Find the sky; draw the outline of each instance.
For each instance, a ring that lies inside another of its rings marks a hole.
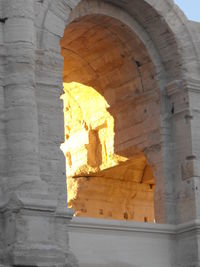
[[[183,10],[187,17],[191,20],[198,21],[200,22],[200,0],[174,0],[177,5]]]

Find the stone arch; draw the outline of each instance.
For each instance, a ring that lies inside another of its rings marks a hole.
[[[162,112],[163,116],[171,110],[170,103],[165,97],[166,93],[164,89],[167,87],[168,89],[167,93],[171,94],[171,91],[180,89],[180,83],[173,80],[182,80],[188,77],[193,77],[198,70],[196,63],[195,49],[190,40],[189,29],[185,26],[187,23],[185,17],[174,5],[172,1],[163,1],[158,3],[153,1],[142,1],[136,0],[123,2],[118,0],[117,7],[112,6],[116,4],[115,1],[108,1],[104,3],[101,1],[81,1],[44,1],[44,11],[38,14],[43,18],[38,20],[38,36],[37,41],[39,50],[37,52],[36,58],[39,57],[46,65],[51,59],[58,67],[57,71],[58,82],[56,85],[62,92],[62,77],[58,73],[58,69],[62,69],[62,59],[60,55],[60,39],[63,35],[65,28],[71,20],[76,17],[75,13],[82,16],[91,13],[103,12],[107,13],[111,11],[111,17],[114,9],[121,8],[121,19],[126,21],[126,17],[130,17],[132,21],[132,26],[138,25],[134,30],[139,33],[142,30],[139,36],[143,41],[148,49],[156,67],[161,70],[159,74],[159,83],[162,94],[163,101]],[[173,182],[167,192],[168,200],[166,203],[167,207],[163,208],[163,214],[160,222],[174,222],[174,214],[169,218],[168,213],[172,215],[171,209],[175,210],[173,191]],[[168,137],[172,121],[163,119],[162,126],[166,130],[163,133],[163,140],[165,143],[169,142]],[[169,164],[164,171],[166,176],[171,182],[174,178],[172,174],[167,174],[170,168]],[[166,151],[163,154],[164,160],[169,157],[169,149],[165,147]],[[169,186],[170,182],[163,182]],[[164,192],[164,187],[159,189]],[[41,58],[41,50],[44,52]],[[108,5],[111,7],[107,10]],[[189,46],[190,52],[187,51]],[[130,8],[134,5],[134,9]]]
[[[191,38],[190,27],[185,16],[172,0],[163,0],[158,3],[152,0],[142,1],[137,0],[124,2],[120,1],[116,2],[111,0],[103,2],[99,0],[95,1],[86,0],[66,1],[61,0],[55,2],[46,0],[44,3],[44,10],[38,12],[38,16],[36,18],[36,24],[40,29],[38,35],[38,40],[39,46],[41,48],[47,36],[44,32],[48,31],[59,38],[57,41],[63,36],[65,27],[76,16],[86,15],[92,12],[107,13],[108,4],[120,8],[121,17],[118,17],[123,20],[123,14],[127,12],[131,18],[136,22],[136,29],[139,27],[143,28],[143,34],[153,42],[148,46],[150,47],[154,44],[154,50],[160,55],[160,59],[164,64],[168,74],[169,72],[168,79],[177,79],[177,72],[179,69],[180,79],[184,76],[191,78],[198,70],[198,66],[196,62],[197,54],[195,45]],[[168,47],[167,51],[170,55],[170,61],[167,57],[165,48]],[[191,66],[193,65],[192,71],[190,74]],[[163,44],[167,41],[166,45]],[[148,45],[149,40],[146,44]]]

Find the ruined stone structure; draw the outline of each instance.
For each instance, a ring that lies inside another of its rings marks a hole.
[[[0,186],[0,265],[5,266],[114,267],[200,267],[200,239],[199,235],[200,221],[200,48],[200,24],[188,20],[172,0],[0,0]]]

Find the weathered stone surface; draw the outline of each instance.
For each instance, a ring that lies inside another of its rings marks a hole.
[[[115,118],[107,110],[109,106],[105,98],[91,87],[77,83],[64,84],[64,89],[65,93],[62,97],[64,104],[65,126],[65,142],[61,147],[66,157],[67,186],[68,190],[68,205],[75,210],[75,215],[79,216],[98,217],[103,218],[154,222],[154,210],[153,206],[154,186],[155,183],[152,169],[143,154],[133,155],[129,158],[117,153],[117,146],[115,143],[115,131],[118,131]],[[138,107],[139,112],[133,112],[130,116],[130,122],[137,124],[141,123],[146,118]],[[122,126],[126,128],[125,119],[121,119]],[[131,139],[131,135],[125,137]],[[136,113],[139,115],[133,118]],[[125,112],[126,108],[121,109]],[[122,112],[119,108],[118,113]]]
[[[141,202],[144,209],[149,204],[148,216],[153,220],[153,192],[155,221],[163,223],[179,224],[171,234],[175,240],[165,259],[166,267],[198,267],[199,263],[198,234],[200,213],[199,196],[200,159],[199,136],[199,69],[200,55],[199,50],[200,28],[198,23],[189,22],[171,0],[109,0],[105,1],[87,0],[0,0],[0,184],[0,263],[7,266],[77,266],[77,262],[71,255],[68,238],[68,224],[72,214],[66,207],[65,159],[60,149],[60,144],[65,142],[62,103],[59,96],[63,94],[63,80],[67,83],[76,82],[92,87],[107,101],[106,113],[110,119],[114,121],[114,127],[94,120],[84,132],[87,142],[83,144],[81,153],[66,150],[71,178],[67,182],[76,185],[78,189],[74,199],[78,200],[76,213],[86,201],[85,195],[89,194],[90,200],[88,206],[93,216],[107,212],[106,200],[111,187],[117,192],[111,209],[116,209],[116,219],[123,214],[125,219],[130,218],[133,211],[134,201],[128,200],[129,205],[124,210],[122,204],[123,193],[128,198],[133,192],[137,192],[139,200],[136,213],[143,216]],[[146,182],[141,182],[141,173],[144,168],[140,163],[136,164],[140,154],[152,169],[153,175],[144,175]],[[164,248],[171,245],[164,238],[161,243],[160,236],[154,236],[155,248],[163,244]],[[108,260],[103,262],[85,261],[86,266],[112,265]],[[135,248],[124,246],[121,251],[130,260],[128,252]],[[72,177],[77,174],[82,177],[86,174],[97,177],[91,179]],[[113,266],[123,266],[130,265],[128,261],[113,263]],[[98,196],[96,200],[95,209],[91,209],[94,195]],[[70,162],[69,153],[80,160]],[[139,256],[136,265],[146,267],[145,263],[140,261]],[[117,241],[116,236],[110,245],[110,252]],[[105,202],[100,193],[106,187]],[[137,251],[143,251],[142,241]],[[148,266],[155,266],[155,262],[151,261]],[[122,156],[126,166],[121,165]],[[141,229],[137,228],[136,234],[141,233]],[[127,178],[131,184],[124,184]],[[148,191],[153,184],[154,191]],[[89,224],[84,229],[95,226]],[[103,239],[102,232],[97,236]],[[123,185],[127,190],[122,193]],[[126,211],[131,205],[131,212]],[[158,260],[156,265],[163,265]],[[112,143],[110,151],[108,143]],[[83,237],[80,242],[86,242]],[[103,245],[101,241],[99,251]],[[109,157],[105,158],[108,151]],[[119,176],[123,178],[120,182]]]

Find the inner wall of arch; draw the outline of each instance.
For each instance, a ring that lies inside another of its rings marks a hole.
[[[159,178],[157,169],[159,169],[148,156],[146,152],[152,147],[160,144],[160,98],[155,69],[144,45],[129,27],[119,21],[110,17],[101,15],[89,15],[74,21],[67,26],[61,42],[61,52],[64,58],[63,78],[64,88],[62,97],[64,104],[65,143],[61,147],[66,158],[66,165],[68,196],[68,206],[74,208],[76,216],[80,216],[97,218],[151,222],[155,222],[154,205],[154,194],[156,184]]]

